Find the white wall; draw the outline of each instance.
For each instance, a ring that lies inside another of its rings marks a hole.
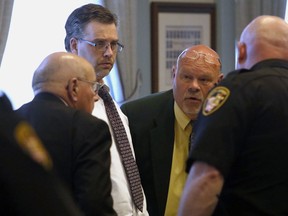
[[[64,26],[68,16],[76,7],[89,2],[94,2],[96,1],[82,0],[51,0],[47,1],[33,0],[14,0],[13,13],[10,26],[10,30],[0,70],[0,87],[8,96],[12,102],[14,109],[29,101],[33,98],[33,93],[31,85],[33,73],[43,59],[50,53],[58,51],[65,51],[64,44],[65,31]]]

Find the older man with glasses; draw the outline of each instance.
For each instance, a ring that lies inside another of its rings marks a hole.
[[[189,139],[192,129],[192,124],[196,119],[203,102],[210,89],[222,79],[223,75],[220,71],[221,65],[220,59],[217,53],[208,47],[203,45],[198,45],[185,49],[178,58],[176,66],[172,68],[173,76],[173,89],[164,92],[153,94],[144,98],[124,104],[121,108],[128,118],[138,165],[140,172],[143,187],[146,195],[149,214],[153,216],[166,215],[176,215],[182,191],[187,175],[185,171],[185,166],[188,155],[189,143]]]
[[[66,185],[72,194],[74,199],[86,215],[102,215],[111,216],[116,214],[113,208],[113,202],[111,194],[110,167],[111,161],[110,151],[111,141],[111,137],[108,126],[105,122],[91,115],[94,106],[94,102],[98,99],[97,91],[99,86],[97,82],[94,69],[90,63],[83,58],[73,54],[65,52],[56,52],[46,57],[36,70],[33,76],[32,85],[35,96],[32,101],[21,106],[16,112],[24,118],[33,126],[52,158],[56,173]],[[29,148],[34,148],[36,152],[42,150],[33,145]]]

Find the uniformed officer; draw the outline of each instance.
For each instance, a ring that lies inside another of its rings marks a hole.
[[[188,165],[189,174],[181,201],[179,215],[231,215],[235,216],[252,215],[288,215],[287,195],[288,191],[288,159],[287,155],[288,149],[288,56],[288,25],[283,19],[273,16],[259,16],[248,25],[242,33],[238,47],[238,71],[231,73],[215,88],[208,95],[194,129],[192,148],[189,156]]]
[[[12,108],[10,101],[4,93],[0,90],[0,179],[0,216],[6,216],[10,215],[17,216],[53,216],[78,216],[82,215],[75,205],[67,191],[59,181],[52,173],[52,162],[47,152],[29,124],[28,124],[16,115]]]

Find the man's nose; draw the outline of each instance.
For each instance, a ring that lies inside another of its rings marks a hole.
[[[108,43],[105,48],[104,56],[109,56],[109,57],[113,55],[113,51],[111,47],[111,45],[112,44]]]
[[[193,81],[192,79],[189,85],[189,91],[196,91],[200,90],[200,88],[199,83],[197,79],[193,79]]]

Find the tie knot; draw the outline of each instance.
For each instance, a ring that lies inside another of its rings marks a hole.
[[[98,91],[98,95],[104,100],[102,101],[107,101],[107,99],[112,99],[109,93],[109,88],[108,86],[104,84]]]

